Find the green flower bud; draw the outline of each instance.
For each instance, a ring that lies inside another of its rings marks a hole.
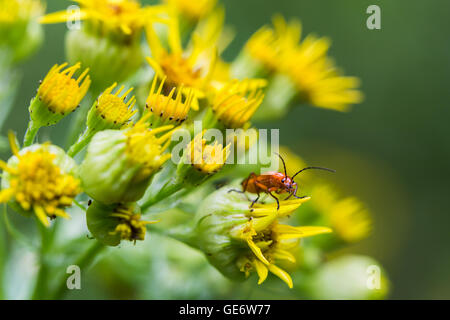
[[[360,299],[382,299],[386,297],[389,291],[389,281],[385,272],[375,260],[369,257],[361,256],[351,255],[338,258],[326,263],[309,278],[307,286],[312,299],[349,299],[353,300]]]
[[[105,245],[116,246],[123,240],[134,241],[145,239],[146,229],[146,225],[158,222],[156,221],[145,221],[141,220],[140,207],[135,203],[119,204],[105,205],[96,201],[93,201],[87,211],[87,225],[89,230],[96,239]]]
[[[94,199],[105,204],[132,202],[139,200],[145,192],[153,176],[160,168],[165,161],[170,158],[170,154],[161,154],[168,148],[172,131],[167,132],[171,126],[162,127],[157,129],[149,130],[145,118],[143,118],[130,129],[118,131],[114,130],[107,130],[95,134],[90,143],[85,158],[80,167],[80,174],[84,191]],[[156,136],[162,132],[166,132],[160,137]]]
[[[90,68],[93,81],[93,89],[98,92],[110,84],[111,78],[118,82],[122,82],[126,80],[136,72],[143,62],[143,57],[140,46],[139,37],[134,38],[128,43],[117,42],[115,39],[108,37],[102,37],[90,31],[86,24],[79,30],[71,30],[67,33],[66,40],[66,51],[69,62],[75,62],[79,61]]]
[[[37,17],[43,13],[44,9],[44,5],[38,0],[0,0],[0,48],[10,51],[12,60],[16,63],[25,59],[35,52],[37,48],[41,45],[43,38],[42,28],[37,21]]]

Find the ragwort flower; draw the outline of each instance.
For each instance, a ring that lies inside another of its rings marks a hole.
[[[191,242],[204,251],[209,261],[224,274],[234,279],[239,279],[241,274],[248,276],[254,271],[259,275],[259,285],[266,279],[269,271],[284,281],[291,289],[293,285],[291,278],[287,272],[276,265],[279,261],[295,262],[295,256],[289,251],[299,245],[299,239],[331,232],[331,228],[316,226],[310,226],[294,227],[289,225],[281,224],[279,220],[292,214],[301,205],[311,198],[280,201],[279,211],[276,203],[264,204],[256,204],[250,209],[250,203],[243,194],[230,193],[230,188],[221,188],[206,199],[200,208],[195,220],[196,225],[194,229],[196,234]]]
[[[42,42],[42,29],[37,22],[37,18],[45,11],[45,5],[39,0],[0,0],[0,47],[4,50],[9,50],[11,54],[11,58],[13,62],[17,62],[26,58],[35,51]]]
[[[63,150],[50,144],[36,145],[20,150],[16,144],[14,135],[10,133],[9,138],[13,155],[6,163],[0,160],[0,166],[4,173],[2,180],[2,190],[0,193],[0,202],[8,202],[16,211],[21,212],[27,215],[34,213],[41,223],[48,227],[50,224],[48,218],[52,219],[58,217],[69,218],[69,215],[63,210],[67,207],[70,207],[75,197],[81,192],[79,179],[74,176],[76,164],[72,159],[65,155]]]

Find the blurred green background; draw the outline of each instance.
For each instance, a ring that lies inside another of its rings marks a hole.
[[[296,0],[263,1],[259,0],[224,0],[228,23],[236,28],[236,38],[224,56],[231,61],[251,34],[264,24],[269,23],[273,14],[279,12],[288,17],[298,17],[302,20],[305,34],[312,32],[332,39],[333,45],[330,53],[347,74],[361,77],[366,100],[347,114],[307,107],[294,108],[286,119],[268,124],[257,124],[261,127],[280,128],[281,143],[289,146],[306,160],[308,164],[321,165],[337,169],[338,173],[332,179],[345,195],[355,195],[367,203],[374,215],[375,225],[373,236],[345,251],[370,255],[379,261],[387,271],[392,283],[390,299],[450,299],[450,213],[447,206],[450,172],[450,128],[449,124],[450,41],[443,31],[450,30],[450,1],[436,1]],[[4,129],[13,128],[22,136],[28,120],[27,106],[41,79],[52,65],[64,61],[64,42],[65,24],[45,26],[45,43],[40,52],[23,66],[24,78],[15,106]],[[366,8],[374,3],[381,7],[382,29],[373,31],[366,28]],[[63,9],[72,2],[61,0],[48,0],[47,13]],[[100,280],[124,290],[115,280],[102,269]],[[188,279],[176,279],[176,272],[161,264],[158,272],[173,272],[173,286]],[[195,262],[191,262],[191,272],[215,273],[213,269],[199,270]],[[70,119],[66,119],[56,127],[62,132]],[[122,291],[117,297],[127,296],[127,292]],[[153,298],[149,292],[142,297]],[[209,297],[200,292],[197,297]],[[158,297],[169,297],[160,292]],[[195,283],[189,284],[195,291]],[[43,135],[50,132],[44,128]],[[113,254],[119,260],[120,254]]]

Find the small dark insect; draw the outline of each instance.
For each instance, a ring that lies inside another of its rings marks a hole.
[[[265,193],[268,194],[276,200],[277,204],[277,209],[278,211],[280,206],[279,199],[272,193],[274,192],[278,194],[287,193],[291,194],[286,199],[286,200],[293,196],[298,199],[306,198],[297,196],[298,186],[294,179],[298,174],[306,170],[314,169],[323,170],[335,173],[335,170],[322,167],[318,167],[312,166],[301,169],[291,177],[288,176],[284,159],[277,153],[276,153],[280,158],[283,164],[284,170],[284,174],[279,172],[270,172],[260,175],[256,175],[255,173],[251,173],[241,184],[243,189],[242,191],[233,189],[228,192],[236,192],[243,193],[247,192],[257,194],[257,198],[252,202],[251,207],[259,200],[261,193]]]

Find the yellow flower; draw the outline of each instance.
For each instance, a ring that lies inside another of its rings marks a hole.
[[[261,89],[266,85],[266,81],[262,79],[254,79],[252,80],[244,80],[242,81],[234,80],[230,82],[221,89],[216,96],[212,105],[212,109],[217,119],[227,128],[242,128],[247,129],[250,125],[249,121],[264,99],[264,95]]]
[[[328,38],[317,38],[311,35],[300,41],[302,27],[300,21],[294,20],[287,22],[278,14],[273,21],[274,27],[265,26],[255,33],[247,43],[245,50],[251,57],[263,65],[267,71],[280,73],[288,76],[297,89],[299,95],[302,100],[315,106],[346,112],[351,104],[360,103],[364,97],[358,89],[359,85],[359,78],[342,76],[341,72],[327,55],[330,44]]]
[[[204,90],[210,78],[211,73],[214,69],[215,59],[210,60],[205,63],[203,59],[198,58],[206,51],[210,52],[210,48],[204,48],[203,44],[195,42],[193,47],[188,52],[183,50],[180,37],[178,21],[174,18],[169,24],[169,30],[168,41],[170,50],[165,49],[151,24],[146,28],[147,40],[151,50],[152,57],[147,57],[148,62],[155,72],[161,78],[166,77],[165,86],[165,91],[169,92],[174,87],[179,87],[183,86],[186,92],[193,89],[196,98],[203,98],[205,94]],[[198,110],[198,102],[195,98],[192,105],[193,110]]]
[[[198,57],[198,61],[203,61],[201,65],[206,65],[209,63],[214,62],[214,67],[209,77],[207,92],[221,87],[226,83],[232,80],[231,73],[231,65],[223,60],[220,55],[229,45],[234,38],[235,34],[233,30],[225,26],[225,12],[223,8],[219,7],[212,12],[206,17],[199,21],[194,31],[193,30],[194,35],[189,44],[188,49],[193,51],[196,50],[200,53]]]
[[[258,285],[263,283],[267,277],[269,271],[280,278],[291,288],[293,287],[292,279],[288,273],[276,265],[277,261],[287,261],[295,264],[296,259],[290,250],[298,246],[301,238],[332,232],[331,228],[316,226],[311,226],[295,227],[288,225],[280,224],[277,220],[291,214],[302,204],[311,198],[305,198],[303,199],[289,200],[281,201],[279,211],[276,204],[255,204],[249,213],[250,217],[249,221],[243,225],[240,225],[231,230],[231,234],[235,238],[246,242],[249,249],[248,253],[241,256],[238,261],[238,265],[241,271],[249,277],[251,271],[256,271],[259,277]]]
[[[111,235],[116,235],[117,233],[120,237],[120,240],[126,240],[131,241],[144,240],[146,232],[146,225],[151,224],[157,223],[159,221],[145,221],[141,220],[141,213],[135,213],[132,209],[122,205],[115,209],[115,212],[111,214],[111,217],[119,218],[119,222],[114,231],[110,232]]]
[[[133,110],[136,100],[134,96],[133,96],[126,101],[128,94],[134,89],[132,88],[123,93],[121,92],[124,90],[124,86],[122,86],[113,94],[112,92],[117,85],[117,82],[108,88],[101,94],[96,103],[95,108],[96,111],[103,120],[107,122],[115,128],[119,129],[124,126],[129,122],[131,118],[138,110]]]
[[[230,152],[229,145],[224,148],[223,145],[218,143],[216,140],[213,145],[208,145],[206,139],[202,138],[207,130],[205,130],[199,134],[191,141],[187,147],[187,157],[191,165],[195,167],[199,171],[205,174],[210,174],[218,172],[222,168],[225,163],[228,156]]]
[[[44,10],[44,5],[38,0],[0,0],[0,24],[8,24],[15,23],[19,21],[26,21],[32,18],[40,15]]]
[[[192,20],[196,21],[209,14],[217,3],[217,0],[194,0],[196,1],[188,0],[165,0],[168,4],[178,12],[184,16]]]
[[[0,202],[6,202],[11,200],[15,200],[23,210],[27,211],[33,210],[38,219],[46,226],[51,225],[47,217],[53,218],[58,217],[69,218],[69,215],[63,209],[72,205],[72,201],[80,191],[80,181],[69,174],[65,173],[56,163],[57,155],[53,152],[56,147],[48,145],[36,146],[25,149],[20,152],[16,143],[14,135],[10,132],[9,139],[14,156],[6,163],[0,160],[0,166],[4,173],[3,181],[2,185],[3,189],[0,193]]]
[[[363,96],[361,92],[357,90],[360,84],[359,78],[353,77],[349,77],[341,76],[341,73],[332,60],[327,55],[330,42],[327,38],[317,38],[314,36],[307,36],[296,49],[286,53],[283,57],[283,64],[282,69],[291,79],[296,85],[302,99],[316,106],[341,111],[348,111],[349,105],[362,102]]]
[[[276,15],[273,20],[274,29],[268,26],[264,26],[253,35],[247,42],[245,49],[252,57],[264,65],[264,67],[271,71],[276,71],[279,69],[280,61],[280,56],[286,52],[295,48],[300,39],[301,31],[301,23],[297,20],[293,20],[288,24],[280,15]]]
[[[89,69],[87,69],[76,79],[72,78],[75,73],[82,66],[78,63],[63,70],[68,64],[65,63],[61,65],[54,65],[44,79],[41,84],[38,90],[38,98],[48,107],[51,112],[64,115],[75,110],[88,91],[91,81],[89,75],[87,75]]]
[[[163,154],[170,144],[173,131],[171,125],[161,127],[154,129],[148,129],[147,116],[144,116],[131,128],[124,134],[127,136],[126,149],[125,149],[128,159],[134,164],[140,164],[140,169],[134,181],[136,183],[144,180],[159,169],[171,157],[171,153]],[[162,133],[165,133],[161,136],[157,136]]]
[[[194,98],[194,93],[192,89],[189,92],[183,103],[182,99],[183,85],[179,88],[175,99],[173,99],[177,88],[172,88],[168,96],[164,95],[162,92],[166,78],[165,76],[160,83],[158,89],[155,88],[159,77],[155,74],[149,95],[146,101],[146,109],[153,115],[150,119],[151,124],[153,127],[162,123],[165,124],[169,123],[179,125],[183,123],[187,119],[187,115],[191,107],[191,104]]]
[[[100,31],[106,31],[119,32],[128,35],[133,35],[140,32],[149,20],[154,21],[166,22],[166,20],[158,17],[166,11],[165,6],[151,6],[141,7],[139,1],[131,0],[73,0],[81,5],[81,9],[79,19],[91,21],[94,27],[100,27]],[[71,13],[67,11],[62,11],[49,14],[41,18],[40,23],[58,23],[72,20],[76,17]]]
[[[330,187],[326,185],[318,185],[311,192],[314,196],[313,200],[311,203],[329,222],[330,226],[335,230],[337,235],[345,241],[351,243],[359,241],[368,236],[371,232],[372,222],[370,213],[359,200],[354,197],[350,197],[339,199],[335,191]]]

